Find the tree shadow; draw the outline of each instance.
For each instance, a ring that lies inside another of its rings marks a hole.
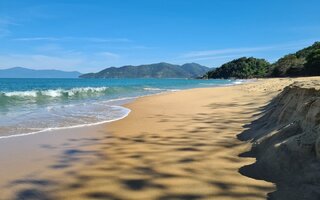
[[[54,170],[53,176],[49,174],[13,181],[11,187],[19,187],[22,183],[25,187],[16,193],[14,199],[67,199],[64,195],[72,193],[72,198],[93,199],[109,199],[113,200],[128,199],[170,199],[174,200],[179,199],[189,200],[200,199],[266,199],[264,193],[271,190],[271,187],[262,187],[248,183],[234,181],[234,175],[238,175],[239,164],[241,160],[236,153],[243,145],[235,136],[242,128],[243,123],[248,122],[256,113],[258,106],[254,99],[246,104],[241,104],[238,98],[229,103],[224,102],[206,105],[208,112],[200,112],[192,115],[182,114],[178,116],[164,115],[154,115],[148,117],[156,119],[167,128],[164,132],[144,131],[136,135],[106,133],[101,137],[96,137],[68,140],[63,146],[55,146],[43,144],[40,148],[57,149],[63,149],[56,158],[54,163],[49,165],[47,170]],[[229,117],[225,118],[215,111],[225,109]],[[230,107],[242,107],[245,109],[230,110]],[[218,166],[219,162],[228,164],[228,166]],[[240,173],[246,174],[246,169],[241,169]],[[176,126],[166,125],[175,121]],[[263,110],[267,110],[269,106],[266,106]],[[253,124],[245,128],[250,129]]]

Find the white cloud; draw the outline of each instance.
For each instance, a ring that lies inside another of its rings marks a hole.
[[[301,48],[305,46],[311,42],[307,41],[309,42],[299,42],[291,44],[272,45],[268,46],[252,47],[230,48],[224,49],[209,50],[199,51],[193,51],[185,53],[180,56],[180,58],[193,59],[199,59],[197,60],[206,59],[212,57],[212,58],[219,57],[225,57],[230,56],[228,57],[233,57],[234,54],[239,54],[243,55],[247,53],[255,53],[268,51],[292,49]]]
[[[121,43],[132,42],[132,40],[125,38],[101,38],[89,37],[85,37],[83,38],[74,38],[76,39],[88,41],[101,43],[106,42],[106,43],[111,42],[117,42]]]
[[[102,52],[90,54],[86,54],[82,52],[70,52],[64,51],[59,54],[51,54],[47,52],[36,54],[0,54],[0,69],[9,68],[18,66],[30,68],[35,69],[56,69],[69,71],[76,70],[82,72],[87,72],[98,71],[102,69],[107,67],[112,66],[116,63],[119,63],[121,56],[117,54],[110,52]]]
[[[101,53],[97,53],[97,55],[104,57],[108,59],[110,58],[113,59],[117,59],[121,57],[119,56],[121,55],[110,52],[99,52]]]
[[[13,25],[17,25],[17,24],[13,22],[13,21],[6,18],[0,18],[0,37],[3,37],[9,35],[10,33],[9,27]]]
[[[228,54],[241,53],[253,52],[265,50],[269,49],[271,47],[257,47],[253,48],[242,48],[224,49],[213,50],[199,51],[194,51],[183,54],[182,57],[189,58],[194,58],[212,56],[224,55]]]
[[[143,45],[128,45],[124,46],[115,46],[111,47],[112,49],[121,50],[148,50],[157,49],[157,47],[151,47]]]
[[[246,56],[243,54],[233,54],[231,55],[226,55],[218,56],[214,56],[200,57],[191,59],[188,61],[195,61],[210,60],[216,60],[230,58],[237,58]]]
[[[9,35],[10,31],[5,27],[2,27],[0,24],[0,37],[3,37]]]
[[[19,41],[26,41],[24,42],[33,41],[66,41],[64,42],[71,41],[81,41],[97,43],[114,43],[112,42],[119,43],[123,43],[132,42],[132,41],[126,38],[107,38],[89,37],[23,37],[21,38],[15,38],[12,40]]]
[[[62,46],[58,44],[54,43],[47,43],[49,44],[38,45],[40,46],[35,46],[33,47],[36,52],[38,52],[45,53],[43,52],[50,53],[56,53],[58,52],[64,54],[66,53],[66,49],[65,51]]]
[[[9,55],[0,55],[0,58],[1,68],[8,68],[17,66],[33,68],[34,69],[52,69],[75,70],[75,67],[79,65],[83,64],[84,60],[80,57],[62,57],[52,56],[37,54],[30,54],[32,55],[24,54],[11,54]]]
[[[50,37],[30,37],[26,38],[16,38],[12,40],[19,41],[56,41],[60,40],[60,38]]]

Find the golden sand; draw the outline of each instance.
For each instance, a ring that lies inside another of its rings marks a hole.
[[[266,198],[267,193],[274,190],[273,184],[264,181],[252,179],[241,175],[238,171],[242,166],[255,162],[254,158],[244,158],[237,156],[250,148],[251,144],[237,140],[237,135],[246,129],[244,125],[248,124],[258,117],[262,108],[286,86],[296,79],[268,79],[235,86],[194,89],[140,98],[125,106],[132,110],[129,116],[122,120],[94,128],[95,134],[88,132],[87,137],[76,138],[76,133],[71,136],[81,141],[72,147],[67,145],[62,148],[64,153],[51,160],[51,167],[29,177],[21,177],[25,182],[21,184],[17,184],[7,189],[15,192],[14,197],[23,197],[26,193],[43,198],[66,199],[155,199],[159,200],[164,199],[241,199],[245,200]],[[40,180],[44,182],[33,182],[32,180]]]

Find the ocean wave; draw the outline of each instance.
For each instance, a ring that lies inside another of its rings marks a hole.
[[[150,91],[161,91],[165,89],[158,88],[146,87],[142,89],[145,89],[143,90]]]
[[[200,83],[200,85],[212,86],[216,86],[218,84],[216,83]]]
[[[241,84],[245,82],[244,80],[236,80],[238,81],[234,81],[233,84],[237,84],[235,85],[240,84]]]
[[[36,97],[40,96],[55,97],[68,96],[87,95],[101,93],[105,92],[108,88],[109,87],[79,87],[77,88],[73,88],[68,90],[64,89],[58,89],[40,90],[20,91],[2,92],[2,95],[8,97]]]
[[[127,97],[112,99],[104,101],[102,101],[102,103],[106,103],[119,102],[127,101],[137,99],[139,97],[143,97],[141,96],[136,96],[132,97]]]

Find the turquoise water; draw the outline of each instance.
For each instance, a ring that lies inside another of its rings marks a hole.
[[[240,83],[242,81],[230,80],[200,80],[178,79],[0,79],[0,139],[11,137],[26,135],[57,129],[92,125],[121,119],[129,114],[130,110],[121,106],[125,103],[141,96],[150,95],[165,92],[170,92],[192,88],[221,86]]]

